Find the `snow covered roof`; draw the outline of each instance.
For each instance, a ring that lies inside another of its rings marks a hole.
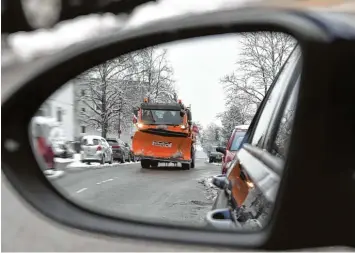
[[[83,139],[100,139],[103,137],[96,135],[86,135],[81,138]]]
[[[236,128],[246,130],[248,129],[250,125],[237,125],[239,126],[235,126],[235,130]]]
[[[45,125],[52,126],[58,126],[59,124],[56,120],[55,118],[39,116],[36,116],[32,118],[32,123],[35,124]]]

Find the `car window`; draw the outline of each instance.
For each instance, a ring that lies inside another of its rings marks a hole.
[[[246,132],[236,132],[234,136],[234,137],[230,150],[233,151],[237,151],[239,148],[242,141],[244,137]]]
[[[93,144],[93,145],[97,145],[101,144],[99,139],[94,139],[92,140]]]
[[[270,122],[270,118],[271,118],[276,106],[282,92],[290,80],[292,76],[299,58],[300,54],[298,47],[290,57],[285,64],[283,69],[282,69],[278,78],[272,90],[270,95],[267,100],[259,119],[254,132],[251,143],[252,145],[261,146],[266,133]]]
[[[111,145],[116,145],[119,143],[115,140],[108,140],[107,142]]]
[[[288,146],[292,130],[293,122],[296,108],[296,104],[298,92],[298,82],[293,89],[292,93],[283,112],[283,115],[281,119],[280,123],[275,140],[273,143],[271,153],[276,156],[284,160],[287,154]]]

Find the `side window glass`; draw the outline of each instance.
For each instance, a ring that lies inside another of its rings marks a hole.
[[[285,62],[284,68],[280,74],[268,99],[264,107],[257,124],[251,143],[253,145],[260,146],[268,128],[271,118],[281,94],[284,89],[290,80],[292,76],[298,60],[300,55],[300,51],[298,47],[296,49],[286,63]]]
[[[297,98],[298,94],[298,82],[293,89],[291,96],[286,105],[277,133],[276,137],[273,143],[271,153],[276,156],[282,159],[285,159],[287,154],[290,138],[292,130],[293,123],[296,107]]]

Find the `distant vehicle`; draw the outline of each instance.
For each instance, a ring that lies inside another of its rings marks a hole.
[[[125,145],[129,152],[129,161],[133,162],[137,161],[136,160],[132,147],[127,143],[125,143]]]
[[[130,150],[131,149],[127,148],[126,143],[121,140],[117,138],[107,138],[107,141],[110,146],[111,146],[113,154],[113,160],[116,160],[122,163],[124,163],[130,161]]]
[[[208,152],[209,163],[220,162],[222,162],[223,157],[221,153],[220,153],[216,150],[217,148],[217,146],[213,146],[212,148],[213,149]]]
[[[84,136],[82,139],[81,145],[82,149],[81,156],[81,161],[84,163],[98,162],[101,164],[103,164],[107,162],[112,165],[113,159],[113,155],[112,150],[110,146],[105,139],[100,136],[88,135],[89,136]]]
[[[141,159],[141,164],[142,168],[157,167],[159,162],[173,162],[182,164],[182,168],[187,170],[195,167],[195,144],[197,127],[192,126],[191,108],[185,106],[179,99],[177,102],[160,104],[161,103],[150,103],[146,97],[144,101],[138,109],[136,109],[133,121],[136,125],[138,129],[135,133],[132,140],[133,151],[135,156]]]
[[[237,125],[233,131],[225,149],[220,148],[218,149],[224,156],[222,160],[222,174],[226,174],[227,170],[227,164],[233,160],[236,153],[241,147],[242,142],[247,131],[249,127],[249,125]]]

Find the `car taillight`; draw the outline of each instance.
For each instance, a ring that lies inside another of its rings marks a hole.
[[[97,151],[101,151],[102,149],[101,145],[100,147],[99,145],[97,148]]]
[[[120,146],[112,146],[112,148],[120,148]]]

